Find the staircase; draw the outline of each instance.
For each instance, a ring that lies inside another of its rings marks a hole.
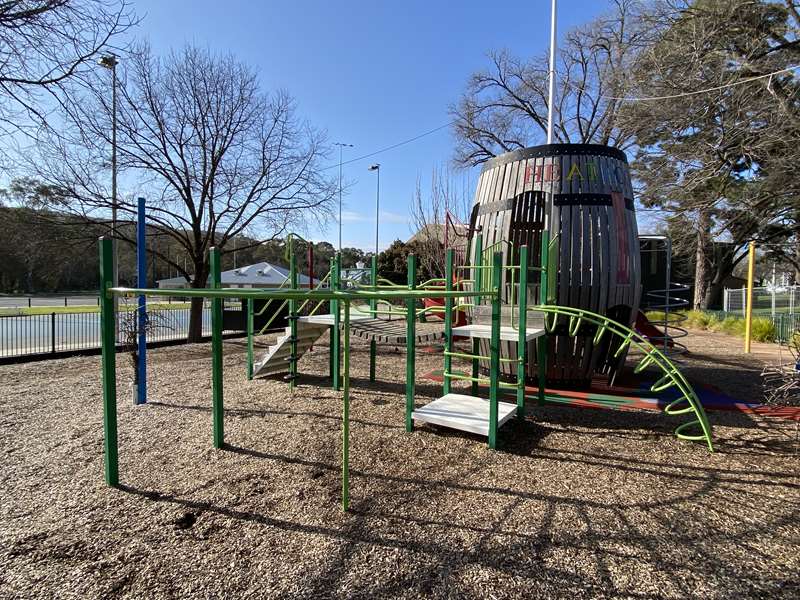
[[[275,344],[271,345],[262,359],[254,364],[253,376],[265,376],[289,372],[289,360],[291,353],[291,327],[287,326],[283,335],[279,336]],[[327,329],[329,325],[297,321],[297,359],[299,360]]]

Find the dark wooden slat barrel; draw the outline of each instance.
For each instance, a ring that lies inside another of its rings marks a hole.
[[[519,246],[528,244],[530,265],[540,265],[541,232],[547,228],[551,238],[558,237],[557,256],[551,257],[551,265],[557,270],[556,289],[549,291],[552,303],[586,309],[609,316],[629,327],[634,321],[640,298],[638,235],[631,182],[626,156],[621,150],[601,145],[553,144],[533,147],[498,156],[485,164],[478,182],[470,223],[470,262],[475,262],[475,234],[482,232],[483,248],[503,252],[505,264],[519,264]],[[618,372],[624,360],[624,352],[617,360],[613,356],[619,346],[609,337],[594,345],[594,329],[585,326],[576,337],[567,336],[565,323],[548,337],[548,384],[555,386],[582,387],[589,384],[593,373],[598,371],[612,375]],[[527,377],[535,383],[537,371],[536,344],[530,343]],[[528,302],[539,302],[538,275],[531,273]],[[506,269],[503,289],[506,302],[518,293]],[[516,343],[502,342],[501,357],[516,357]],[[516,365],[504,362],[501,366],[503,378],[515,377]],[[478,321],[486,320],[486,311],[477,308],[473,317]],[[482,354],[488,353],[488,346],[483,343]]]

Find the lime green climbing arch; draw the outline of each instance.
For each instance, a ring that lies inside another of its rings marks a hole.
[[[582,309],[553,305],[539,305],[528,309],[536,312],[543,313],[545,329],[549,332],[553,330],[562,318],[567,319],[567,328],[569,336],[576,336],[582,324],[589,324],[597,327],[593,342],[598,343],[607,334],[619,337],[622,341],[614,356],[619,357],[628,347],[636,347],[643,355],[633,370],[637,374],[650,365],[659,368],[663,374],[649,389],[653,392],[660,392],[674,387],[681,395],[665,407],[664,412],[669,415],[694,414],[695,418],[678,426],[673,433],[680,439],[695,441],[705,441],[709,450],[713,452],[712,429],[704,409],[694,390],[677,367],[668,357],[635,331],[605,316]]]

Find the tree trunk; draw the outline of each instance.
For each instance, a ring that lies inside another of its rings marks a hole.
[[[795,231],[795,263],[794,282],[793,280],[794,285],[800,284],[800,231]],[[800,219],[796,218],[797,222],[800,222]]]
[[[204,298],[192,298],[191,303],[187,341],[190,343],[200,342],[202,339],[202,328],[203,308]],[[206,287],[209,271],[209,266],[206,260],[195,261],[195,275],[190,284],[190,288],[195,289],[200,289]]]
[[[694,286],[693,308],[696,310],[702,310],[708,307],[709,269],[710,231],[710,215],[708,211],[700,210],[698,214],[696,251]]]
[[[707,289],[705,308],[717,309],[718,310],[723,308],[724,300],[723,302],[725,280],[732,274],[734,267],[735,250],[732,247],[714,255],[713,273],[710,277],[710,283]]]

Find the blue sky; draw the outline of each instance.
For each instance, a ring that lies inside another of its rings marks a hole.
[[[188,42],[231,53],[258,70],[263,89],[286,88],[297,100],[299,114],[316,126],[327,130],[330,141],[343,141],[356,146],[344,152],[344,160],[373,152],[448,123],[447,106],[457,100],[470,74],[486,65],[486,51],[505,48],[520,56],[530,56],[545,50],[549,39],[549,0],[490,2],[472,0],[456,2],[405,0],[401,2],[324,1],[192,0],[137,0],[135,7],[143,19],[137,34],[149,40],[155,50],[164,51]],[[381,162],[381,247],[410,236],[409,207],[418,177],[422,177],[424,190],[433,168],[450,163],[453,143],[449,127],[414,142],[344,167],[344,176],[352,185],[344,200],[343,245],[371,249],[374,245],[375,207],[375,177],[366,168],[374,162]],[[560,33],[605,11],[609,6],[605,0],[560,0],[558,22]],[[320,231],[310,231],[311,238],[338,243],[338,225],[334,222]],[[338,165],[338,153],[330,161]],[[475,173],[464,174],[474,180]]]

